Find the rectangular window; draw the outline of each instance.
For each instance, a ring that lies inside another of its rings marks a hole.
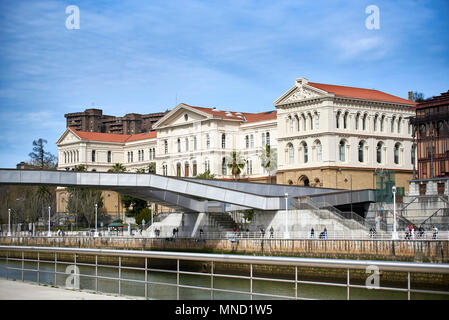
[[[95,162],[96,160],[95,150],[92,150],[92,159],[91,157],[92,162]]]

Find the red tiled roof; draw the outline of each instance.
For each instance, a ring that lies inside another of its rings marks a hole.
[[[355,98],[359,99],[380,101],[391,102],[395,103],[408,104],[413,106],[417,104],[413,101],[408,100],[392,95],[388,94],[384,92],[372,89],[367,89],[352,87],[342,86],[309,82],[306,84],[330,93],[334,93],[335,96]]]
[[[244,113],[244,115],[247,120],[246,122],[253,122],[269,120],[276,119],[277,117],[277,111],[266,111],[268,112],[256,113]]]
[[[259,113],[253,113],[239,112],[219,110],[211,108],[200,107],[192,106],[185,104],[190,107],[209,114],[223,118],[223,119],[238,120],[245,122],[254,122],[267,120],[276,119],[277,111],[270,111]]]
[[[154,131],[150,132],[131,135],[119,134],[108,133],[90,132],[79,131],[73,128],[70,128],[77,136],[84,140],[99,141],[122,143],[141,140],[147,139],[156,138],[157,133]]]

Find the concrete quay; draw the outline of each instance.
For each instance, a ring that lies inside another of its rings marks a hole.
[[[129,297],[127,297],[103,294],[99,294],[56,287],[35,284],[33,283],[2,279],[0,278],[0,300],[134,300]]]

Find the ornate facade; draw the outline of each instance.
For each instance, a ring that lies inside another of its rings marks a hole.
[[[277,183],[336,188],[353,189],[375,188],[374,173],[379,170],[392,170],[396,172],[396,185],[408,189],[408,181],[412,176],[412,147],[413,143],[411,126],[409,118],[415,113],[412,109],[414,102],[397,97],[375,90],[339,86],[307,82],[307,78],[296,79],[296,85],[274,102],[278,112],[278,160]]]

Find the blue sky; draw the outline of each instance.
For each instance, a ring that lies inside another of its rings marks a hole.
[[[201,106],[213,106],[236,111],[257,112],[274,109],[273,102],[292,86],[296,78],[305,77],[314,82],[326,83],[377,89],[405,98],[410,90],[423,92],[426,98],[449,90],[449,1],[369,1],[331,0],[253,1],[249,0],[227,1],[20,1],[0,0],[0,167],[13,167],[22,160],[28,160],[34,138],[48,139],[48,150],[57,154],[55,143],[66,127],[64,114],[94,107],[103,109],[105,114],[120,116],[130,112],[145,113],[164,111],[181,102]],[[370,30],[365,27],[365,8],[375,4],[380,10],[380,30]],[[77,5],[80,11],[80,30],[67,30],[65,23],[68,16],[65,11],[68,5]]]

